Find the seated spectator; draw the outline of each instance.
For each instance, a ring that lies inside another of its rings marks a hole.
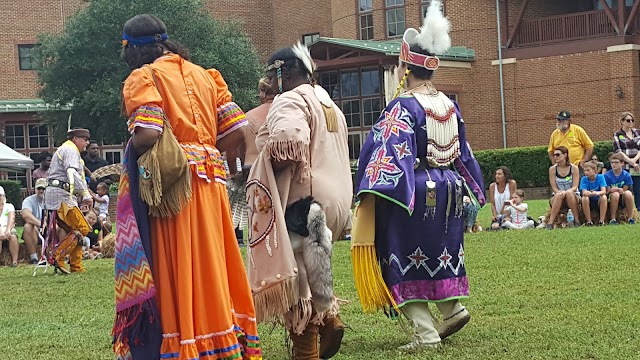
[[[505,202],[503,212],[507,215],[502,223],[502,228],[509,229],[525,229],[534,228],[534,221],[528,219],[528,204],[523,202],[525,194],[523,190],[516,190],[509,202]]]
[[[587,226],[593,226],[593,223],[590,209],[595,208],[599,209],[599,213],[600,219],[598,223],[599,226],[603,226],[606,215],[607,206],[606,187],[606,180],[602,174],[597,174],[597,164],[590,161],[584,164],[584,170],[585,174],[581,179],[579,190],[582,196],[581,200],[582,204],[582,208]]]
[[[597,172],[598,174],[602,174],[604,175],[610,168],[605,165],[605,163],[599,161],[598,156],[595,154],[594,153],[591,157],[591,161],[597,164]]]
[[[570,162],[568,149],[564,146],[560,146],[553,151],[554,164],[549,169],[549,181],[553,192],[550,201],[551,211],[546,225],[547,229],[553,229],[555,220],[563,207],[567,207],[571,210],[575,217],[574,224],[577,226],[581,225],[578,218],[579,212],[578,206],[580,197],[578,191],[579,184],[580,180],[578,167]]]
[[[102,226],[100,222],[98,221],[98,217],[95,210],[90,210],[85,216],[85,218],[89,224],[93,228],[87,235],[84,240],[84,245],[86,248],[84,254],[84,259],[99,259],[103,257],[103,255],[101,252],[101,248],[103,237]]]
[[[633,185],[633,180],[629,172],[623,170],[624,158],[623,154],[619,152],[610,156],[609,159],[612,169],[606,172],[604,176],[606,183],[609,196],[609,201],[610,219],[609,224],[613,225],[618,224],[617,219],[617,212],[619,208],[624,209],[626,213],[629,224],[634,224],[633,213],[634,206],[633,195],[630,189]]]
[[[516,181],[512,178],[511,171],[505,166],[500,166],[495,172],[495,182],[491,183],[489,189],[490,193],[489,200],[491,204],[492,218],[491,229],[495,230],[499,229],[503,218],[502,212],[504,204],[508,202],[511,198],[511,196],[517,189]]]
[[[98,218],[102,224],[107,220],[108,215],[109,203],[110,200],[109,195],[109,186],[104,182],[100,182],[97,186],[97,194],[92,192],[92,196],[94,201],[95,206],[98,210]]]
[[[6,197],[4,188],[0,186],[0,204],[2,207],[2,212],[0,215],[0,244],[5,241],[8,241],[9,245],[9,250],[12,260],[10,267],[17,267],[19,247],[15,225],[15,209],[13,205],[6,202]]]
[[[479,206],[472,202],[470,196],[463,196],[463,216],[464,220],[465,232],[470,233],[475,232],[476,219],[479,211]]]
[[[47,186],[47,180],[44,178],[40,178],[36,180],[35,185],[36,193],[23,199],[21,214],[25,222],[22,237],[25,244],[26,250],[30,257],[30,262],[33,264],[37,264],[39,260],[37,252],[38,237],[38,233],[41,227],[42,215],[44,207],[44,193]]]

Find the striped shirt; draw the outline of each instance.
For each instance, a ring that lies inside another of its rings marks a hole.
[[[632,134],[632,138],[629,138],[626,134],[622,129],[614,133],[613,148],[615,152],[622,152],[630,158],[634,158],[638,153],[640,149],[640,130],[634,128],[631,130]],[[629,170],[629,163],[624,164],[625,169]]]

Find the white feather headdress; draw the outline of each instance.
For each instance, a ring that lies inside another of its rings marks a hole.
[[[430,4],[425,17],[419,34],[415,36],[414,41],[411,45],[416,44],[430,53],[440,55],[445,53],[451,46],[451,40],[449,35],[450,27],[450,22],[443,14],[441,10],[442,4],[440,0],[431,0]]]
[[[304,45],[300,42],[292,47],[293,52],[297,58],[301,60],[308,71],[311,76],[316,69],[316,65],[311,56],[309,50],[306,45]]]

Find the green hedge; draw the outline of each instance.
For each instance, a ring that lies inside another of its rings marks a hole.
[[[548,157],[547,146],[537,146],[533,147],[524,147],[503,149],[475,151],[474,153],[482,169],[486,187],[488,188],[489,184],[494,181],[494,172],[500,166],[507,166],[511,171],[514,178],[518,183],[518,187],[522,188],[535,187],[544,187],[549,186],[548,175],[548,170],[551,165]],[[607,154],[613,150],[612,141],[603,141],[601,142],[596,142],[594,152],[602,162],[607,162]],[[357,169],[357,161],[351,161],[352,172],[355,173]]]
[[[492,150],[486,150],[478,151],[474,153],[482,169],[486,187],[488,188],[489,184],[494,181],[494,173],[498,166],[506,166],[511,170],[513,177],[517,182],[519,188],[538,187],[544,187],[549,186],[548,174],[548,170],[551,165],[548,157],[547,146],[538,146],[534,147],[526,147]],[[601,161],[607,162],[607,154],[613,150],[612,141],[595,142],[594,152]]]
[[[20,209],[22,204],[21,187],[21,183],[17,181],[9,180],[0,180],[0,185],[4,188],[6,200],[9,203],[13,204],[16,209]]]

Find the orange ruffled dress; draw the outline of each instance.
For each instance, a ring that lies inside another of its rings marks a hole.
[[[193,197],[177,216],[168,219],[150,218],[153,262],[152,274],[157,288],[157,301],[160,312],[163,337],[160,353],[162,359],[262,359],[253,301],[241,255],[235,236],[225,184],[225,171],[221,154],[215,147],[216,141],[238,128],[247,124],[242,110],[235,104],[224,80],[217,70],[206,70],[172,53],[157,59],[152,65],[161,91],[159,92],[148,69],[135,69],[126,81],[123,91],[126,110],[130,115],[129,130],[133,132],[138,126],[162,131],[162,112],[166,115],[191,164]]]

